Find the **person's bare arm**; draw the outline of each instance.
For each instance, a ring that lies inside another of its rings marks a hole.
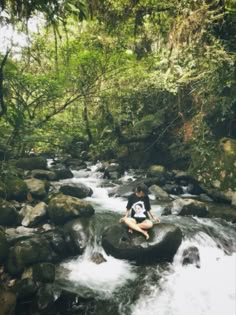
[[[155,222],[160,223],[160,219],[156,216],[154,215],[151,209],[147,212],[149,213],[149,217],[150,215],[151,217]]]
[[[128,218],[130,210],[131,209],[126,209],[125,216],[121,218],[119,222],[121,223],[124,222],[125,219]]]

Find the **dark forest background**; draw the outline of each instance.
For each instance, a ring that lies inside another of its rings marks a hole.
[[[187,170],[205,183],[218,179],[223,182],[223,188],[235,187],[236,170],[236,1],[170,0],[110,0],[98,1],[56,0],[9,1],[0,1],[1,17],[1,26],[11,25],[15,31],[25,34],[28,44],[17,53],[13,44],[0,54],[0,154],[2,170],[6,171],[6,161],[31,154],[69,154],[73,157],[80,158],[82,153],[92,160],[118,160],[126,167],[143,167],[153,164],[161,164],[168,168],[175,168]],[[33,16],[43,22],[36,33],[31,31],[30,20]]]

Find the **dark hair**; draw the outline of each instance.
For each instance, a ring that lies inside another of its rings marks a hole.
[[[146,195],[150,194],[149,193],[148,187],[144,184],[140,184],[136,186],[136,192],[142,192]]]

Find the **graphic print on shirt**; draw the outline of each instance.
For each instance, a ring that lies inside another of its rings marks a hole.
[[[132,207],[132,208],[134,212],[134,218],[146,218],[145,211],[146,213],[145,205],[144,207],[144,203],[143,201],[139,201],[135,203],[134,203]]]

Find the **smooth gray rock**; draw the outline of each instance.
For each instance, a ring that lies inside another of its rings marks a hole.
[[[161,223],[162,224],[155,225],[149,232],[150,238],[147,242],[142,234],[134,231],[133,234],[127,233],[127,227],[122,224],[118,224],[107,227],[102,236],[102,245],[107,254],[109,254],[119,259],[125,259],[136,262],[137,264],[158,262],[165,261],[172,261],[175,254],[182,241],[182,233],[180,229],[174,225]]]
[[[206,217],[208,214],[208,207],[202,202],[192,199],[184,199],[181,198],[174,200],[172,204],[171,213],[177,215],[184,216],[189,215],[201,217]]]
[[[63,184],[59,189],[63,194],[68,195],[79,198],[85,198],[91,196],[93,193],[92,189],[84,184],[80,183],[74,184],[75,183],[72,183],[68,184]]]

